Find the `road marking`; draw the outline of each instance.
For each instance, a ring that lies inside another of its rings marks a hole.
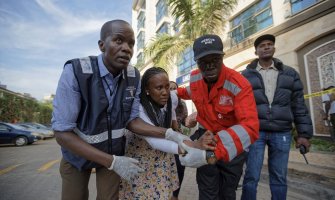
[[[58,159],[56,160],[50,161],[42,166],[42,167],[39,168],[38,171],[41,172],[45,171],[51,167],[55,164],[61,161]]]
[[[18,165],[14,165],[9,167],[2,170],[0,170],[0,175],[2,175],[9,172],[13,170],[19,166],[23,164],[16,164]]]

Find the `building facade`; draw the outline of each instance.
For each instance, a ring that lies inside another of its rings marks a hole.
[[[286,64],[295,68],[299,73],[304,85],[304,93],[309,94],[321,91],[326,85],[335,84],[335,0],[239,0],[238,4],[235,8],[224,29],[225,33],[220,36],[224,42],[224,48],[225,54],[224,61],[225,65],[238,71],[242,71],[250,61],[256,58],[253,42],[257,37],[263,34],[272,34],[276,36],[276,51],[275,56],[281,60]],[[146,60],[143,56],[143,47],[151,41],[161,31],[171,34],[175,34],[177,29],[174,25],[175,21],[170,15],[168,6],[164,0],[133,0],[132,24],[137,38],[137,49],[135,49],[135,62],[142,59],[140,70],[143,71],[152,65],[150,60]],[[193,53],[190,47],[185,52],[181,59],[177,61],[175,67],[169,71],[170,80],[174,80],[181,86],[189,84],[189,75],[192,69],[196,68],[196,64],[193,60]],[[321,101],[321,96],[316,96],[305,99],[310,111],[314,127],[314,133],[318,135],[330,136],[329,124],[323,120],[324,106]],[[191,102],[187,106],[192,109]]]
[[[135,34],[136,42],[134,53],[133,63],[137,63],[136,65],[140,70],[142,74],[147,68],[152,67],[152,63],[144,57],[144,47],[148,44],[154,39],[156,35],[160,34],[165,33],[173,35],[176,34],[176,27],[174,27],[175,21],[171,16],[168,6],[165,0],[133,0],[132,17],[132,26],[134,30]],[[173,68],[169,73],[170,79],[175,81],[176,77],[176,69],[178,68]]]

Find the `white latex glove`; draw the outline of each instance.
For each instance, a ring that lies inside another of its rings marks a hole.
[[[189,140],[191,139],[187,136],[175,131],[171,128],[169,128],[165,133],[165,139],[170,140],[176,142],[180,146],[182,145],[184,140]]]
[[[208,164],[206,158],[206,152],[207,151],[194,148],[188,146],[184,143],[182,143],[182,148],[184,148],[187,152],[188,153],[184,156],[179,156],[180,161],[183,166],[197,168],[202,166]]]
[[[135,159],[123,156],[117,156],[113,155],[113,161],[109,169],[109,170],[113,170],[122,178],[128,181],[129,182],[131,182],[131,179],[135,178],[139,173],[143,172],[145,171],[141,168],[137,166],[137,164],[139,161]]]

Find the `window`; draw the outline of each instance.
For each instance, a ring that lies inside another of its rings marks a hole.
[[[290,0],[291,4],[291,8],[292,14],[295,14],[311,6],[319,1],[320,0]]]
[[[168,11],[166,1],[164,0],[159,0],[157,4],[156,5],[156,24],[158,24],[163,17],[168,15]]]
[[[138,51],[139,49],[143,49],[144,47],[144,39],[145,41],[144,31],[142,31],[138,34],[137,39],[137,47]]]
[[[137,30],[139,30],[141,28],[145,28],[145,12],[143,11],[141,11],[138,17],[137,22]]]
[[[144,0],[141,6],[141,9],[145,9],[146,7],[146,1]]]
[[[196,62],[194,60],[194,55],[193,51],[191,47],[188,47],[184,52],[179,60],[177,64],[178,68],[178,74],[179,76],[190,72],[192,69],[196,68]]]
[[[320,85],[324,87],[323,88],[328,85],[333,85],[335,82],[335,51],[331,52],[330,52],[325,55],[321,56],[322,57],[317,58],[319,71],[320,82],[323,83]]]
[[[269,0],[262,0],[255,4],[251,7],[230,21],[230,26],[231,32],[230,30],[229,35],[231,39],[231,46],[238,44],[246,38],[255,33],[268,27],[273,24],[271,5],[271,1]]]
[[[156,33],[159,34],[165,34],[163,33],[167,34],[170,34],[170,24],[166,22],[164,22],[161,26]]]
[[[7,126],[0,124],[0,131],[8,131],[9,129]]]
[[[138,54],[137,59],[137,63],[144,63],[144,54],[142,52]]]

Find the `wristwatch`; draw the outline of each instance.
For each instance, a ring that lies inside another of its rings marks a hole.
[[[213,151],[206,150],[206,157],[207,163],[212,165],[216,164],[217,160],[217,159]]]

